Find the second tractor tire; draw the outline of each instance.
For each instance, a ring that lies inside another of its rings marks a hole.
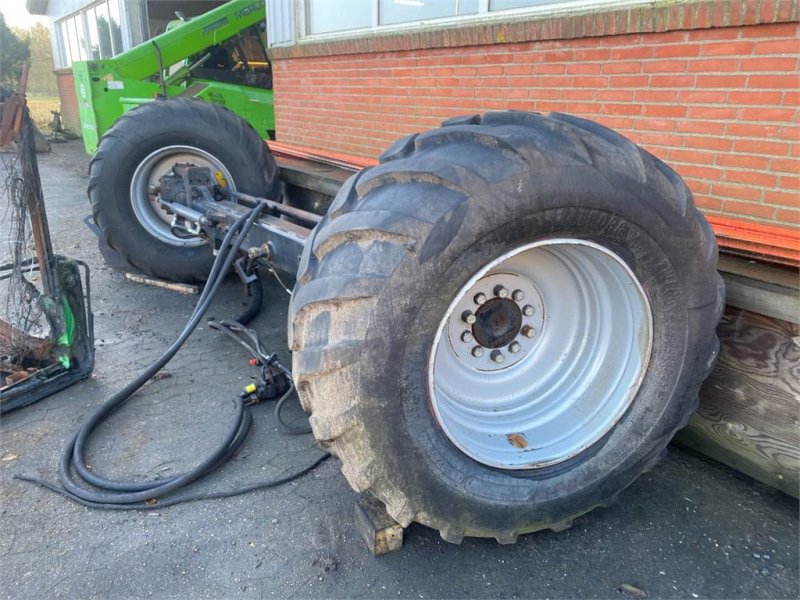
[[[189,98],[171,98],[147,103],[124,114],[102,138],[90,164],[88,193],[95,221],[106,243],[130,265],[152,276],[183,282],[205,281],[214,257],[210,245],[201,242],[186,244],[164,232],[165,241],[152,233],[163,228],[157,216],[147,213],[149,206],[139,206],[138,216],[134,206],[132,180],[145,161],[161,152],[164,156],[160,163],[162,171],[168,165],[170,148],[176,148],[174,155],[180,160],[191,162],[194,154],[221,165],[228,173],[236,190],[257,196],[277,199],[279,192],[278,169],[268,147],[251,125],[225,107]]]

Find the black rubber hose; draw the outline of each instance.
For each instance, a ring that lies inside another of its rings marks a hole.
[[[246,309],[238,316],[234,320],[242,325],[246,325],[250,323],[260,311],[263,301],[263,290],[262,283],[260,278],[257,278],[247,286],[250,293],[250,302]]]
[[[263,202],[238,219],[227,232],[213,265],[206,285],[188,322],[176,341],[151,365],[136,378],[94,411],[66,446],[61,458],[58,471],[63,490],[50,483],[35,478],[16,476],[21,480],[35,483],[84,505],[97,508],[130,509],[151,509],[199,499],[230,496],[279,484],[299,477],[329,457],[325,454],[311,466],[291,475],[269,482],[260,483],[228,492],[193,495],[155,503],[156,499],[172,492],[209,473],[233,455],[243,443],[252,424],[251,408],[240,397],[235,398],[236,414],[234,424],[216,450],[197,466],[189,471],[169,478],[146,482],[110,480],[90,472],[86,466],[85,449],[93,430],[126,401],[173,357],[195,328],[209,307],[258,214],[266,207]],[[254,317],[263,299],[260,281],[253,287],[253,300],[243,316],[250,319]],[[86,488],[80,483],[90,485],[97,489]]]

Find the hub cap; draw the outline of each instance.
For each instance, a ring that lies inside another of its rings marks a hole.
[[[173,215],[169,214],[157,201],[156,189],[162,176],[166,174],[177,164],[186,164],[210,168],[218,181],[221,177],[232,191],[236,190],[233,180],[225,166],[211,154],[197,147],[182,145],[175,145],[161,148],[148,155],[137,167],[131,180],[130,190],[131,204],[138,221],[151,235],[162,241],[175,246],[197,246],[207,243],[200,236],[176,235],[172,228]]]
[[[577,455],[603,437],[624,414],[636,394],[646,370],[652,344],[652,317],[647,297],[632,271],[617,255],[601,245],[578,239],[553,239],[522,246],[487,264],[460,289],[437,330],[428,369],[428,387],[434,416],[449,439],[463,452],[482,464],[505,469],[531,469],[556,464]]]

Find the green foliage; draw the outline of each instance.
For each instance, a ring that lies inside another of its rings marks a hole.
[[[28,43],[30,50],[30,68],[28,84],[28,93],[36,95],[54,96],[58,95],[57,81],[53,72],[54,68],[49,28],[42,24],[37,24],[27,30],[15,31],[20,37]]]
[[[27,62],[30,56],[30,50],[28,45],[25,40],[19,38],[11,29],[7,27],[4,16],[0,12],[0,85],[12,88],[17,88],[23,65]]]

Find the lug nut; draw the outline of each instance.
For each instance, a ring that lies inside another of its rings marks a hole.
[[[461,335],[461,340],[466,343],[471,343],[474,339],[473,334],[469,331],[464,331]]]
[[[464,311],[461,316],[462,320],[463,321],[468,324],[473,324],[476,322],[476,318],[474,314],[470,311]]]
[[[512,353],[517,353],[521,350],[521,346],[518,342],[514,341],[508,347],[509,352]]]
[[[519,302],[523,300],[525,296],[523,291],[518,289],[512,293],[512,299],[515,301]]]
[[[529,326],[526,326],[522,328],[522,334],[526,337],[531,338],[535,335],[535,331],[533,327]]]
[[[499,364],[503,362],[504,362],[505,358],[503,354],[498,350],[493,350],[490,356],[493,362]]]
[[[493,290],[495,295],[496,296],[500,298],[506,298],[508,295],[508,291],[505,287],[501,285],[497,285]]]
[[[479,305],[483,305],[486,301],[487,299],[485,294],[483,293],[478,293],[474,296],[474,300],[475,304]]]
[[[534,309],[531,305],[527,305],[523,307],[522,311],[523,315],[530,317],[535,313]]]
[[[476,346],[472,349],[471,353],[474,357],[479,358],[484,355],[484,350],[482,346]]]

